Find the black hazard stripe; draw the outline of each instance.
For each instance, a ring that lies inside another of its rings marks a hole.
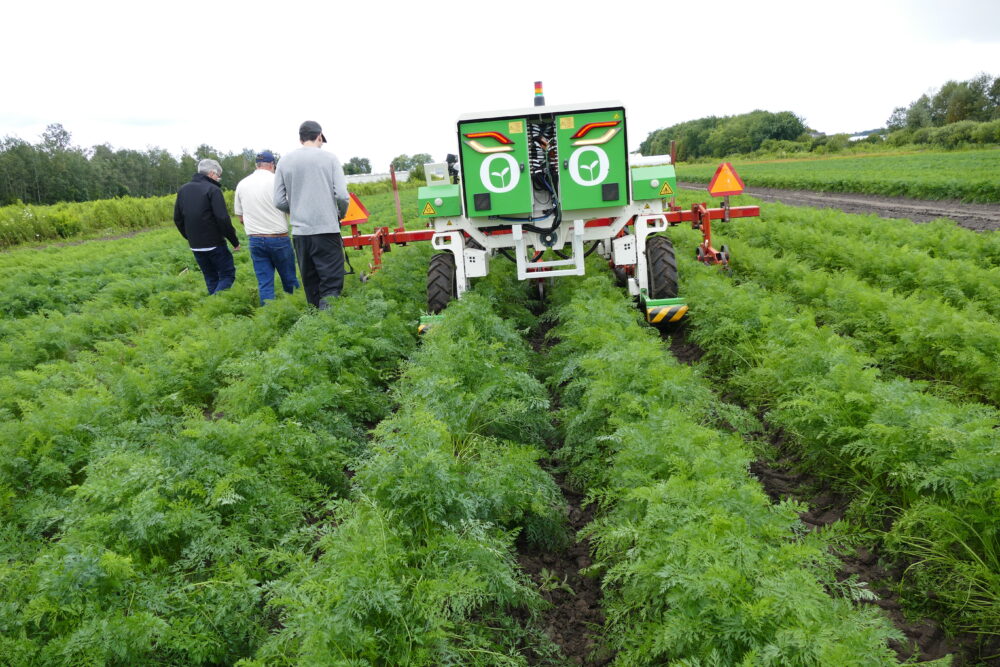
[[[675,305],[671,306],[660,306],[652,307],[647,309],[647,319],[649,323],[675,322],[682,318],[689,308],[685,305]]]

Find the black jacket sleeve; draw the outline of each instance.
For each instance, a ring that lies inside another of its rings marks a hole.
[[[212,211],[221,234],[228,239],[233,247],[239,246],[239,240],[237,236],[225,204],[224,196],[219,188],[212,188],[210,192],[210,200]]]
[[[179,194],[175,200],[174,214],[173,218],[176,226],[182,237],[187,238],[184,227],[184,220],[180,203],[180,196]]]

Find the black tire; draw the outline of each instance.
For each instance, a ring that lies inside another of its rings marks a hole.
[[[456,273],[454,255],[450,252],[444,252],[433,255],[430,261],[427,277],[427,295],[428,311],[432,314],[439,314],[450,302],[456,298]]]
[[[646,257],[649,288],[648,293],[650,299],[659,299],[674,298],[678,296],[678,276],[675,256],[671,240],[662,236],[654,236],[646,238]]]
[[[616,285],[619,287],[627,287],[628,275],[623,267],[617,266],[613,266],[612,269],[615,277]]]

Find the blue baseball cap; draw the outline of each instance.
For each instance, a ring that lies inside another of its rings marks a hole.
[[[255,160],[258,163],[275,163],[275,157],[272,152],[268,150],[264,150],[257,154]]]

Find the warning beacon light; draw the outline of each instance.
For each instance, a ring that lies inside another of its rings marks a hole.
[[[543,93],[542,82],[537,80],[534,84],[535,93],[534,100],[534,106],[544,106],[545,102]]]

